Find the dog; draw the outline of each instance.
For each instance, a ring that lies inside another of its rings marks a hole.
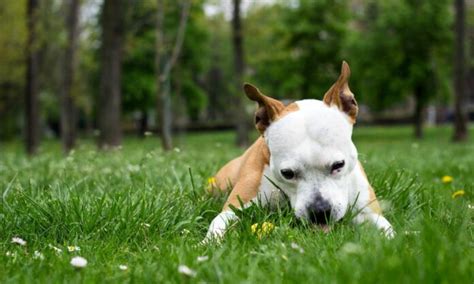
[[[296,217],[316,224],[327,230],[328,222],[338,222],[351,210],[357,213],[353,220],[355,224],[370,222],[385,233],[388,238],[392,238],[395,233],[390,223],[383,217],[379,203],[362,166],[358,159],[358,152],[351,138],[358,111],[358,105],[349,87],[350,66],[343,60],[340,76],[325,94],[323,100],[310,99],[297,101],[286,106],[281,102],[263,94],[251,84],[244,84],[244,91],[249,99],[259,104],[255,116],[255,126],[261,135],[251,147],[241,156],[232,160],[219,170],[212,180],[210,186],[214,189],[225,191],[227,187],[232,189],[222,211],[211,223],[205,241],[213,239],[222,239],[229,224],[238,218],[233,210],[244,208],[256,202],[264,206],[275,206],[288,199]]]

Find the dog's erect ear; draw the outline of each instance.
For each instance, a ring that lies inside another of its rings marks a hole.
[[[324,96],[323,101],[329,106],[336,105],[339,109],[347,114],[350,118],[353,124],[355,123],[358,112],[358,106],[354,96],[349,87],[348,82],[350,75],[350,69],[348,64],[344,60],[341,69],[341,73],[338,79],[326,93]]]
[[[276,120],[285,107],[283,103],[277,100],[270,97],[266,96],[259,91],[256,87],[250,84],[246,83],[244,86],[244,90],[246,94],[249,99],[258,103],[258,108],[255,114],[255,124],[258,131],[263,134],[266,129],[270,124],[272,122]]]

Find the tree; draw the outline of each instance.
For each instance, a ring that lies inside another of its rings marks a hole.
[[[26,1],[0,1],[0,138],[1,140],[13,137],[21,133],[17,123],[20,119],[24,105],[24,100],[18,98],[18,94],[23,94],[25,91],[25,50],[27,34],[26,23]]]
[[[160,117],[160,126],[162,146],[165,151],[172,150],[172,120],[170,91],[171,85],[170,78],[170,74],[180,54],[185,34],[189,11],[191,4],[191,0],[185,0],[182,5],[180,20],[176,37],[175,43],[171,52],[167,52],[165,45],[164,27],[165,9],[164,0],[157,0],[156,34],[156,53],[155,58],[156,78],[157,100],[157,106],[158,114]]]
[[[424,112],[427,105],[432,99],[449,94],[449,64],[445,58],[449,58],[451,41],[451,20],[448,0],[428,1],[400,0],[387,0],[385,1],[370,1],[366,6],[366,20],[361,23],[358,33],[354,33],[353,42],[349,52],[352,56],[349,60],[354,63],[353,74],[357,74],[358,78],[354,89],[358,89],[362,100],[379,110],[404,101],[405,97],[412,96],[415,103],[413,118],[414,131],[415,137],[419,138],[423,137],[423,128]]]
[[[322,98],[328,88],[332,83],[339,73],[340,64],[343,58],[342,54],[342,50],[345,43],[346,33],[348,26],[348,1],[344,0],[301,0],[296,8],[290,9],[286,21],[286,26],[290,29],[287,44],[292,53],[293,71],[288,74],[295,73],[299,76],[295,79],[299,82],[300,87],[299,92],[301,97],[306,98]]]
[[[26,74],[25,108],[26,120],[26,149],[29,155],[36,154],[39,143],[40,127],[39,104],[38,76],[39,56],[38,50],[36,45],[37,39],[36,25],[37,21],[38,5],[38,0],[28,0],[27,13],[27,28],[28,32],[26,50],[26,63],[27,67]]]
[[[244,147],[249,144],[249,126],[245,109],[245,105],[243,101],[244,96],[241,95],[241,92],[243,84],[243,80],[245,64],[244,60],[243,39],[243,33],[241,17],[241,0],[233,0],[232,34],[234,57],[234,77],[235,87],[234,98],[235,102],[234,107],[234,122],[237,130],[236,143],[239,146]]]
[[[102,7],[101,23],[102,31],[101,62],[100,92],[98,106],[98,126],[100,131],[98,144],[100,148],[117,147],[121,145],[122,138],[121,123],[121,92],[122,56],[125,25],[126,0],[105,0]]]
[[[465,40],[466,36],[465,31],[465,0],[454,0],[455,18],[455,43],[454,66],[454,78],[455,100],[454,138],[453,136],[454,141],[462,141],[467,140],[468,134],[467,124],[468,124],[467,98],[466,85],[466,67],[465,44]]]
[[[61,131],[61,138],[63,146],[63,150],[67,153],[74,147],[76,135],[76,120],[75,116],[76,110],[74,104],[74,98],[72,93],[76,64],[76,56],[78,32],[78,20],[80,0],[69,0],[66,5],[67,15],[65,19],[65,24],[67,32],[67,40],[64,58],[64,66],[62,82],[60,93],[61,101],[61,117],[60,121]]]

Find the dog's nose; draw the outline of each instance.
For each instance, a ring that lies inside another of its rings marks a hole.
[[[307,208],[310,221],[317,224],[327,224],[330,218],[331,210],[331,206],[329,202],[321,197],[322,196],[317,196],[313,201]]]

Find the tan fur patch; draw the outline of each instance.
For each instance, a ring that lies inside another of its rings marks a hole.
[[[369,193],[369,202],[368,207],[370,208],[376,213],[380,215],[382,214],[382,211],[379,203],[376,197],[374,190],[370,184],[369,182],[369,189],[368,187]],[[361,163],[359,161],[358,163],[360,168],[363,174],[367,181],[368,181],[368,179],[365,171]]]
[[[264,167],[269,163],[270,154],[267,146],[263,138],[264,137],[259,137],[255,143],[246,151],[242,157],[241,163],[233,190],[224,206],[223,210],[228,209],[230,205],[240,209],[241,201],[244,205],[257,196],[263,174]]]
[[[275,120],[276,121],[282,118],[288,114],[292,112],[298,111],[299,110],[299,106],[295,103],[294,102],[285,107],[285,108],[278,116]]]

